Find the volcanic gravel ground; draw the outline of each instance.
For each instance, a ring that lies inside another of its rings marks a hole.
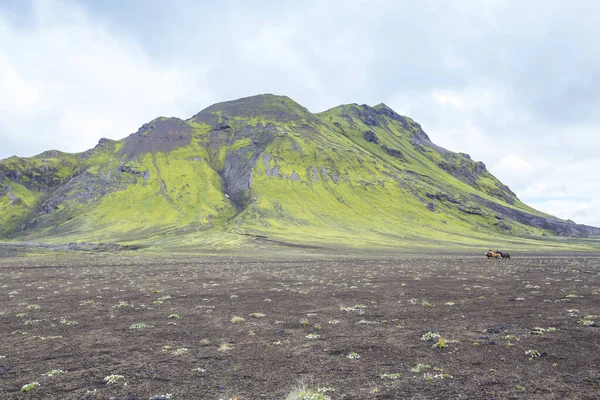
[[[589,255],[515,256],[510,260],[488,260],[482,255],[401,255],[376,258],[315,256],[262,260],[251,258],[191,256],[153,257],[107,254],[78,255],[0,259],[0,399],[157,399],[170,394],[172,399],[283,399],[300,381],[316,388],[329,388],[327,395],[334,399],[600,399],[600,283],[600,259]],[[37,381],[37,389],[24,393],[21,387]],[[113,384],[104,382],[109,375],[123,375]],[[52,370],[65,371],[52,376],[45,375]]]

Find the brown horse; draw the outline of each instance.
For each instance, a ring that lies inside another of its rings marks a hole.
[[[503,256],[499,253],[491,251],[493,250],[487,250],[489,251],[485,254],[489,260],[489,258],[493,258],[497,259],[502,257]]]
[[[508,253],[497,250],[496,250],[495,254],[496,253],[500,254],[501,258],[511,259],[510,258],[510,254]]]

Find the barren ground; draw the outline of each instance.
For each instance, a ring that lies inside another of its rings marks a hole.
[[[146,399],[170,393],[172,399],[283,399],[301,380],[315,387],[334,389],[326,394],[336,399],[600,399],[600,327],[600,264],[600,259],[593,255],[514,255],[512,260],[488,260],[482,255],[404,255],[369,258],[365,256],[297,256],[280,259],[271,254],[261,259],[248,257],[140,256],[121,254],[82,254],[61,256],[0,258],[0,399]],[[434,347],[437,339],[421,340],[430,331],[438,332],[446,347]],[[20,388],[35,381],[40,387],[24,394]],[[103,380],[110,375],[124,376],[112,385]],[[66,371],[53,376],[44,375],[53,369]],[[221,352],[224,343],[232,348]]]

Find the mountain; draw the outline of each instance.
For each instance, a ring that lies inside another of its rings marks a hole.
[[[315,115],[288,97],[265,94],[212,105],[187,120],[161,117],[142,125],[138,131],[121,140],[101,139],[95,148],[74,155],[52,150],[30,158],[11,157],[0,161],[0,236],[3,240],[64,242],[70,240],[142,242],[212,246],[242,246],[253,241],[316,245],[334,244],[355,247],[486,245],[495,243],[561,246],[566,242],[558,237],[600,237],[600,229],[557,219],[526,206],[480,162],[473,161],[469,155],[450,151],[434,144],[418,123],[382,104],[374,106],[345,104]],[[580,241],[581,246],[598,246],[596,241]]]

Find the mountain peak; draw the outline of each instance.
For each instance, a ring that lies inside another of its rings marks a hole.
[[[270,94],[261,94],[235,100],[217,103],[201,111],[192,117],[193,121],[212,123],[216,118],[234,118],[238,117],[249,118],[257,118],[265,120],[288,121],[314,118],[308,110],[290,98],[285,96]]]

